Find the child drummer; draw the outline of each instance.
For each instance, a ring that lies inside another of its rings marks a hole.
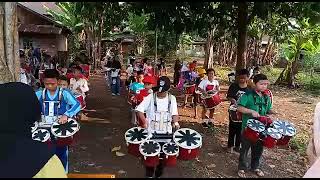
[[[236,82],[231,84],[229,88],[227,93],[227,97],[230,102],[230,106],[235,105],[237,105],[237,103],[241,96],[249,90],[248,86],[249,74],[248,70],[244,69],[241,69],[243,70],[238,71],[236,77]],[[229,110],[229,127],[228,146],[228,150],[231,151],[233,147],[236,152],[240,152],[241,134],[241,121],[242,123],[241,117],[238,116],[236,111]],[[236,115],[232,115],[233,112]]]
[[[163,76],[159,78],[156,88],[154,88],[155,92],[145,97],[143,101],[138,105],[136,109],[138,116],[141,120],[143,128],[147,128],[148,132],[162,134],[173,134],[172,128],[179,128],[178,117],[178,109],[177,104],[176,97],[172,95],[168,92],[170,88],[171,84],[170,80],[167,76]],[[146,176],[151,178],[155,176],[157,178],[161,176],[163,172],[164,166],[164,162],[160,159],[159,165],[156,167],[146,167]],[[159,123],[162,124],[161,121],[163,122],[163,126],[159,126]],[[143,114],[146,113],[146,116]]]
[[[212,92],[216,91],[220,91],[219,81],[215,80],[215,73],[214,69],[209,69],[208,68],[207,73],[208,78],[201,81],[198,87],[198,88],[201,92],[203,95],[207,95]],[[205,127],[214,127],[213,117],[215,109],[216,108],[208,109],[203,105],[202,116],[203,123],[201,124]],[[210,111],[209,118],[210,119],[206,119],[206,114],[208,110]]]
[[[248,119],[253,118],[257,118],[261,116],[264,116],[271,111],[271,104],[270,97],[263,93],[267,88],[269,82],[266,75],[260,74],[256,74],[253,79],[255,86],[254,90],[248,91],[239,99],[238,106],[237,110],[242,113],[242,132],[246,128]],[[251,170],[256,173],[259,177],[263,177],[264,175],[263,171],[260,168],[260,161],[263,151],[263,144],[261,140],[255,143],[251,143],[247,138],[242,135],[242,137],[240,153],[238,169],[238,174],[240,178],[245,178],[245,171],[247,168],[248,152],[251,148]]]
[[[42,110],[42,123],[48,124],[51,126],[52,123],[57,120],[61,124],[65,124],[69,118],[74,117],[80,110],[80,104],[72,94],[69,90],[66,90],[58,87],[59,72],[54,69],[47,69],[44,73],[44,83],[45,89],[36,92],[37,97],[40,102]],[[64,167],[66,172],[68,172],[68,146],[56,146],[55,153],[61,161]],[[55,139],[51,139],[54,145],[55,143]]]
[[[201,92],[198,90],[196,90],[193,95],[194,111],[195,114],[194,117],[196,119],[198,115],[197,106],[199,102],[200,104],[200,98]],[[199,68],[197,71],[198,75],[198,76],[195,81],[195,82],[197,89],[201,81],[205,79],[206,78],[205,73],[206,75],[206,70],[203,68]]]

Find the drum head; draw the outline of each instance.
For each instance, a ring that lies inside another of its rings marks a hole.
[[[48,140],[49,140],[50,136],[50,132],[48,130],[44,129],[39,129],[35,131],[32,134],[32,139],[36,141],[45,142]]]
[[[296,134],[296,130],[293,125],[293,124],[290,123],[286,121],[277,120],[273,122],[273,124],[274,128],[281,132],[282,135],[287,136],[291,136],[291,137],[295,135]]]
[[[140,144],[139,149],[140,153],[144,156],[157,156],[159,153],[160,155],[161,147],[159,143],[152,140],[148,140]]]
[[[180,128],[182,129],[178,129],[173,135],[173,139],[176,144],[180,147],[184,148],[185,149],[195,149],[201,146],[202,144],[202,137],[199,133],[194,130],[187,128]]]
[[[167,155],[177,155],[179,153],[179,149],[177,145],[174,143],[165,143],[162,148],[162,151]]]
[[[261,132],[265,131],[265,128],[264,124],[257,120],[253,119],[249,119],[247,125],[249,128],[257,132]]]
[[[80,127],[78,122],[76,120],[72,119],[68,119],[67,123],[63,124],[59,124],[58,122],[54,122],[51,127],[51,131],[53,135],[57,137],[64,138],[72,136],[79,131]]]
[[[125,140],[129,143],[135,144],[139,144],[148,138],[148,131],[146,129],[139,127],[133,127],[126,131],[125,136]]]
[[[282,135],[277,129],[273,128],[268,128],[267,131],[267,135],[268,135],[277,140],[281,139]]]
[[[33,126],[31,127],[31,131],[32,133],[37,130],[39,124],[37,123],[39,122],[35,122]]]

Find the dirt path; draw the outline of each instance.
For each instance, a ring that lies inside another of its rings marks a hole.
[[[79,140],[71,149],[70,158],[70,172],[77,173],[109,173],[116,174],[117,177],[144,177],[144,169],[139,160],[127,154],[124,136],[125,131],[130,127],[130,111],[124,96],[119,96],[113,97],[106,85],[103,75],[96,75],[90,78],[91,87],[90,94],[87,100],[89,112],[88,111],[89,122],[81,122],[81,128]],[[203,144],[200,157],[196,160],[190,161],[179,161],[177,167],[167,169],[163,177],[236,177],[237,164],[239,155],[235,154],[227,153],[224,148],[227,140],[228,126],[227,111],[228,103],[224,101],[217,111],[216,116],[217,128],[214,133],[212,131],[204,129],[197,123],[199,120],[188,117],[194,115],[190,108],[179,108],[179,112],[181,116],[182,127],[189,127],[196,130],[203,135]],[[306,170],[305,159],[300,157],[296,152],[285,149],[276,149],[270,150],[266,149],[262,161],[262,167],[267,177],[302,177]],[[121,152],[127,155],[118,158],[111,149],[116,146],[121,146]],[[182,97],[177,96],[178,101],[182,102]],[[280,107],[280,100],[274,104]],[[171,93],[179,95],[179,93],[174,91]],[[249,173],[249,177],[256,177]]]

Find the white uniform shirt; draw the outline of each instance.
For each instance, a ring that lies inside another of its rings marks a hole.
[[[220,91],[219,82],[216,80],[210,81],[207,79],[203,79],[205,80],[202,80],[198,86],[200,88],[206,91],[207,91],[206,89],[208,85],[212,85],[216,88],[213,90],[217,90]]]
[[[71,91],[75,93],[80,94],[84,97],[85,97],[85,92],[89,91],[89,89],[87,81],[85,79],[81,78],[77,81],[75,78],[71,78],[70,81],[70,87]],[[79,87],[80,87],[80,88],[82,92],[82,93],[76,89]]]
[[[148,96],[144,98],[142,102],[136,107],[136,111],[144,113],[146,113],[147,124],[148,126],[148,131],[152,133],[155,132],[164,134],[167,133],[172,133],[172,128],[171,124],[173,115],[178,115],[178,111],[176,97],[172,95],[171,96],[171,104],[170,115],[168,112],[168,105],[169,101],[168,94],[165,98],[161,99],[157,97],[156,96],[157,106],[157,112],[155,112],[154,100],[154,96],[153,94],[149,94]]]

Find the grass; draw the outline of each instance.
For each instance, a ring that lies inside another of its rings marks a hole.
[[[302,132],[301,133],[297,133],[290,142],[289,145],[292,149],[298,151],[298,153],[304,156],[306,156],[306,151],[309,141],[309,137],[308,133]]]

